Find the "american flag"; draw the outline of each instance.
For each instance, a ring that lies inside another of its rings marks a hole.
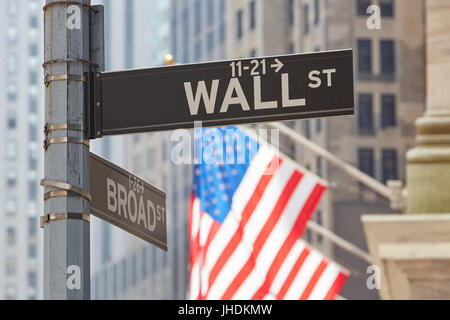
[[[202,163],[194,165],[194,189],[190,203],[188,231],[190,243],[188,299],[240,300],[285,299],[291,300],[304,299],[335,299],[348,277],[347,271],[312,248],[307,243],[300,239],[315,208],[326,188],[326,183],[300,167],[288,158],[279,156],[268,144],[249,137],[241,128],[230,127],[200,130],[196,130],[196,144],[201,146],[196,150],[196,161]]]

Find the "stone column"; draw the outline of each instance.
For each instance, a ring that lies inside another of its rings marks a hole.
[[[427,80],[427,106],[425,114],[416,121],[417,133],[417,147],[407,153],[407,188],[408,192],[407,215],[371,215],[362,217],[365,232],[370,253],[382,272],[380,294],[382,299],[450,299],[450,0],[425,0],[426,10]]]
[[[408,200],[407,213],[450,213],[450,0],[426,0],[426,34],[427,56],[427,109],[423,117],[418,119],[416,123],[417,133],[417,147],[409,151],[407,155],[408,164],[407,169]]]

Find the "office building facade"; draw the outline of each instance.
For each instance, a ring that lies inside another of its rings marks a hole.
[[[0,141],[0,169],[2,180],[0,184],[0,196],[3,204],[0,208],[0,215],[2,222],[0,230],[0,299],[42,299],[42,246],[43,234],[39,227],[39,217],[42,212],[42,190],[38,183],[43,175],[43,111],[44,106],[42,61],[43,57],[43,33],[42,14],[43,0],[9,0],[1,2],[0,19],[0,56],[1,65],[0,94],[0,131],[2,135]]]

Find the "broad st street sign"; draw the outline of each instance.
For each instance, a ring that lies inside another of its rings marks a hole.
[[[194,128],[194,122],[201,121],[203,127],[252,123],[347,115],[354,115],[353,64],[353,50],[334,51],[225,61],[208,63],[179,65],[136,70],[89,74],[87,95],[89,138],[93,139],[101,136],[189,128]]]
[[[106,160],[91,153],[90,156],[90,183],[92,198],[91,206],[90,210],[91,214],[116,226],[166,251],[167,251],[167,231],[166,208],[166,196],[164,192],[149,184],[130,173],[122,169]]]

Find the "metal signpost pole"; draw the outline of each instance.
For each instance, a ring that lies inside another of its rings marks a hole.
[[[89,48],[89,16],[94,9],[90,5],[90,0],[81,0],[70,2],[47,0],[44,8],[45,22],[45,60],[44,65],[45,73],[46,95],[45,160],[45,179],[40,183],[45,187],[44,204],[45,216],[41,218],[41,225],[44,229],[44,299],[63,300],[75,300],[90,299],[90,256],[89,203],[90,199],[89,188],[89,141],[84,138],[84,73],[89,72],[91,66]]]

